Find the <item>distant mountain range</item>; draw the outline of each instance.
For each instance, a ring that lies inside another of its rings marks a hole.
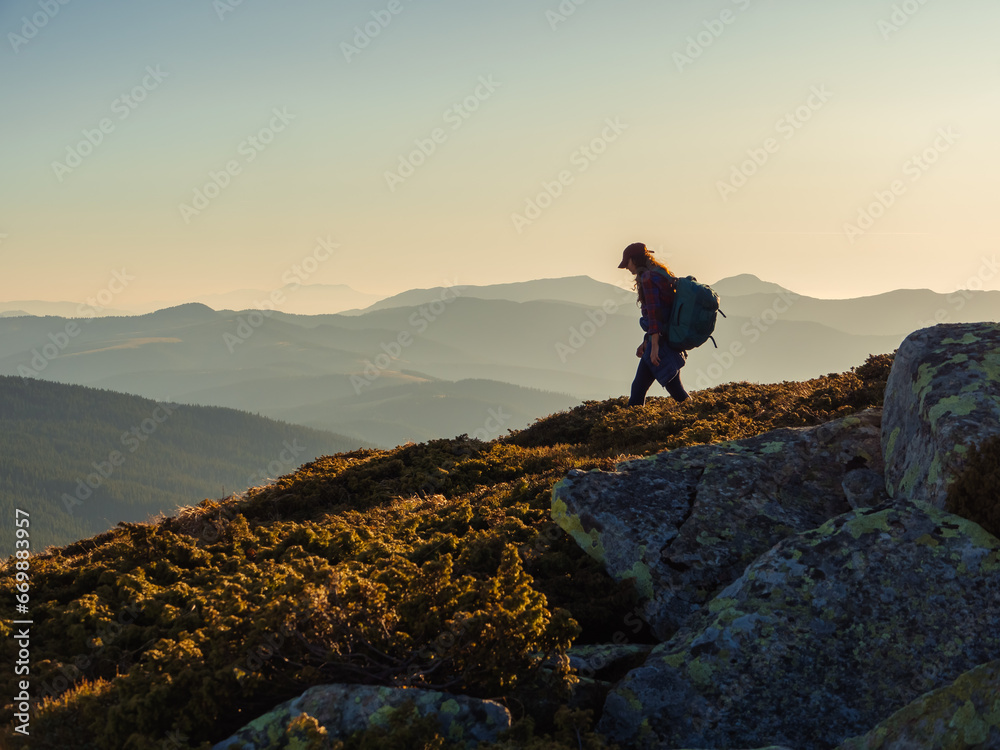
[[[306,316],[280,312],[216,311],[203,304],[182,305],[139,316],[74,321],[57,318],[0,318],[0,373],[113,389],[157,399],[240,409],[390,447],[403,442],[524,427],[534,419],[579,403],[627,394],[636,366],[635,349],[642,339],[634,291],[582,276],[502,285],[413,290],[349,313]],[[923,290],[903,290],[851,300],[824,300],[801,296],[748,274],[716,282],[726,319],[720,317],[714,340],[691,353],[682,375],[689,391],[732,381],[776,382],[806,379],[860,365],[869,354],[892,352],[909,332],[935,322],[969,322],[1000,319],[1000,292],[971,291],[945,295]],[[665,395],[655,383],[649,395]]]
[[[204,295],[188,299],[182,304],[197,303],[206,305],[216,310],[275,309],[294,314],[323,314],[367,306],[382,299],[378,296],[357,291],[346,285],[304,284],[291,284],[274,290],[254,289],[242,289],[220,294]],[[0,303],[0,317],[23,315],[78,317],[91,315],[78,311],[85,306],[78,302],[13,301]],[[128,309],[107,309],[102,311],[101,315],[137,315],[175,306],[174,302],[153,302]]]
[[[101,532],[121,521],[142,521],[158,513],[174,513],[176,508],[261,485],[321,456],[366,447],[358,440],[229,409],[171,404],[115,392],[25,378],[0,377],[0,515],[11,520],[17,507],[31,512],[32,544],[37,550]],[[0,558],[13,553],[13,534],[0,536]]]

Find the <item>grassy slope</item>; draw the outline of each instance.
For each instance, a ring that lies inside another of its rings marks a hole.
[[[232,491],[263,482],[263,476],[274,476],[318,455],[368,444],[337,435],[225,408],[168,404],[169,413],[152,400],[129,394],[27,378],[0,376],[0,517],[13,519],[15,507],[31,512],[33,548],[41,549],[107,530],[120,520],[141,521],[162,512],[172,512],[197,498],[216,497],[227,487]],[[13,537],[5,533],[0,541],[0,556],[14,552]],[[291,445],[298,453],[288,452],[286,446]]]
[[[556,711],[573,679],[562,655],[571,644],[607,641],[623,629],[622,615],[635,604],[631,583],[616,583],[549,520],[550,488],[571,468],[611,470],[617,461],[686,445],[747,437],[778,427],[810,425],[881,403],[890,357],[882,355],[851,371],[807,381],[766,385],[734,383],[699,392],[685,405],[654,397],[641,409],[628,407],[624,398],[592,403],[539,420],[524,430],[488,443],[462,437],[403,446],[391,451],[362,450],[320,458],[270,485],[222,503],[207,501],[154,524],[121,524],[111,531],[32,558],[32,690],[53,693],[34,722],[32,748],[160,748],[166,735],[177,739],[175,746],[207,747],[267,710],[314,684],[337,681],[430,686],[503,701],[520,722],[511,746],[577,747],[577,728],[590,748],[602,746],[584,712]],[[12,662],[13,565],[0,569],[0,657]],[[415,724],[391,740],[394,747],[446,747],[442,740],[427,741],[428,727]],[[374,733],[354,738],[343,747],[376,747],[386,739]],[[13,696],[10,670],[0,676],[2,695]],[[541,669],[543,655],[555,656],[560,668]],[[534,721],[545,739],[530,740]]]

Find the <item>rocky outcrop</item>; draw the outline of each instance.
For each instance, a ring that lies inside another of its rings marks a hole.
[[[876,504],[887,499],[881,487],[880,411],[871,410],[815,427],[782,429],[744,440],[685,448],[619,464],[614,472],[574,470],[553,489],[552,518],[617,579],[633,578],[643,601],[642,615],[661,639],[667,639],[721,589],[737,578],[753,560],[789,535],[817,527],[829,519],[851,509],[853,503]]]
[[[920,330],[908,336],[897,351],[885,393],[883,435],[886,486],[890,496],[928,502],[943,509],[949,485],[961,470],[970,447],[1000,433],[1000,324],[944,324]]]
[[[385,726],[392,712],[411,700],[421,716],[436,715],[442,736],[452,741],[464,741],[470,749],[482,741],[495,742],[499,732],[510,728],[511,718],[506,708],[494,702],[426,690],[357,685],[334,684],[314,686],[296,698],[277,706],[274,710],[250,723],[226,740],[215,745],[213,750],[262,750],[277,746],[281,739],[301,734],[303,714],[312,726],[331,740],[343,739],[355,732],[377,726]]]
[[[922,696],[891,716],[865,735],[849,740],[841,745],[837,750],[900,750],[907,748],[1000,748],[1000,660],[996,660],[965,673],[951,684]]]
[[[754,562],[736,581],[709,603],[705,612],[654,651],[643,666],[632,671],[608,697],[599,729],[628,748],[751,747],[776,743],[798,748],[829,748],[866,731],[925,692],[944,685],[1000,653],[1000,542],[975,524],[924,504],[850,511],[813,530],[787,538]]]

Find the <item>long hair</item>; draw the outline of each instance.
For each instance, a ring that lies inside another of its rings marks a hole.
[[[642,285],[640,282],[640,278],[643,272],[655,267],[661,269],[669,275],[674,276],[666,265],[660,262],[653,257],[653,251],[649,250],[643,243],[636,243],[642,246],[643,256],[632,261],[639,270],[635,277],[635,283],[633,288],[637,291],[637,306],[644,305],[644,297]]]

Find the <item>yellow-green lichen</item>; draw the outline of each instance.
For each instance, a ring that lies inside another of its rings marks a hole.
[[[928,482],[932,484],[936,483],[940,477],[941,471],[941,465],[940,454],[936,453],[931,462],[928,472]]]
[[[700,687],[706,687],[712,683],[713,668],[705,662],[700,657],[688,663],[687,668],[688,674],[694,683]]]
[[[966,416],[972,412],[976,407],[976,400],[969,394],[965,395],[955,395],[946,397],[942,399],[929,410],[928,417],[932,429],[937,429],[937,423],[946,413],[950,412],[955,416]]]
[[[709,602],[708,608],[711,613],[717,613],[723,610],[733,607],[738,601],[734,598],[718,598]]]
[[[686,656],[684,652],[678,652],[666,655],[662,657],[662,661],[669,666],[676,669],[680,667],[686,660]]]
[[[988,379],[992,381],[1000,381],[1000,352],[995,350],[991,350],[984,355],[981,362],[981,366]]]
[[[937,375],[938,367],[925,363],[918,366],[917,375],[912,385],[912,392],[916,396],[929,387],[932,382]]]
[[[891,432],[888,440],[885,455],[885,459],[888,460],[893,454],[898,437],[901,432],[901,428],[897,426]]]
[[[766,443],[765,443],[761,450],[762,453],[767,454],[774,454],[780,452],[784,449],[785,445],[783,442],[777,441],[771,441]]]
[[[908,494],[914,487],[921,473],[922,469],[919,463],[913,462],[908,469],[898,484],[898,489]]]
[[[980,341],[981,339],[970,332],[963,335],[962,339],[956,339],[950,338],[942,339],[940,343],[941,345],[956,344],[962,344],[962,345],[974,343]]]
[[[605,558],[605,552],[599,532],[595,529],[586,532],[578,515],[569,513],[567,504],[556,495],[562,481],[553,488],[553,499],[551,515],[555,523],[572,536],[582,549],[599,562],[604,564]]]
[[[640,596],[648,598],[653,596],[653,586],[651,573],[649,567],[639,559],[635,562],[630,570],[624,576],[635,578],[635,586]],[[646,547],[642,546],[639,551],[640,558],[644,554]]]
[[[860,514],[845,523],[843,528],[856,540],[862,535],[878,531],[884,531],[889,532],[888,517],[892,511],[889,509],[876,513],[868,514]]]
[[[990,728],[986,722],[977,714],[976,708],[971,700],[966,700],[964,704],[958,709],[949,723],[950,728],[961,730],[962,740],[966,746],[974,746],[981,745],[989,738]]]

